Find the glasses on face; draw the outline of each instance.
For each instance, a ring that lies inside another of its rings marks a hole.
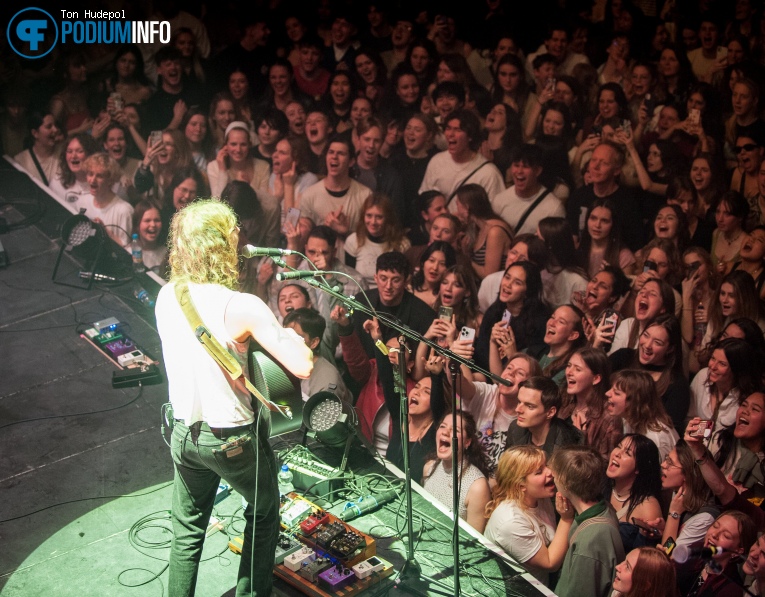
[[[683,468],[679,465],[675,464],[674,463],[668,454],[663,461],[663,464],[668,468],[676,468],[680,469]]]
[[[748,151],[746,152],[752,151],[758,148],[757,144],[748,143],[741,146],[735,146],[733,149],[734,153],[737,154],[741,153],[743,151]]]

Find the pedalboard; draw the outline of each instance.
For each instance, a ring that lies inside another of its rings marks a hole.
[[[304,566],[316,559],[316,553],[308,547],[304,547],[299,550],[292,553],[285,557],[284,562],[284,566],[293,572],[297,572]]]
[[[329,522],[329,514],[321,510],[320,511],[311,513],[305,520],[300,523],[300,528],[302,533],[307,536],[312,534],[318,527]]]
[[[338,564],[321,572],[318,576],[318,587],[329,592],[336,592],[345,587],[353,583],[356,579],[353,571]]]
[[[302,577],[312,583],[316,583],[320,573],[335,566],[329,558],[319,557],[301,567],[298,572]]]
[[[302,549],[303,545],[293,537],[286,533],[280,533],[277,542],[274,565],[282,564],[288,556]]]
[[[360,579],[364,579],[381,570],[385,567],[390,565],[388,562],[374,555],[373,557],[366,560],[355,565],[352,569],[356,577]]]

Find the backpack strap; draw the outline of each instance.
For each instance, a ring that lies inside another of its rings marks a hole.
[[[517,234],[533,211],[537,208],[544,199],[550,192],[547,188],[526,210],[518,221],[513,231]]]

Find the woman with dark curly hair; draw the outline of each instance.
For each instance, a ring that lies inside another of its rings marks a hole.
[[[491,497],[484,457],[478,439],[475,420],[469,412],[457,412],[457,451],[459,455],[458,474],[460,490],[459,516],[479,532],[483,533],[487,520],[483,513]],[[451,486],[453,461],[452,455],[453,422],[451,413],[447,413],[442,419],[436,433],[436,451],[430,460],[426,462],[423,471],[423,486],[440,502],[451,511],[453,504],[453,498]]]

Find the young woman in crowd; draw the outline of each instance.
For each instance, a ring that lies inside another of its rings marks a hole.
[[[755,321],[761,329],[765,329],[765,317],[763,317],[763,308],[756,290],[753,278],[747,273],[737,269],[724,277],[715,293],[716,298],[709,313],[709,319],[702,344],[705,348],[710,342],[723,328],[728,322],[735,318],[744,317]]]
[[[549,253],[543,241],[535,235],[529,234],[521,234],[515,237],[507,253],[505,263],[507,267],[517,262],[527,261],[537,266],[541,271],[545,271],[549,262]],[[483,314],[496,300],[502,280],[504,276],[504,271],[498,271],[483,278],[479,288],[479,307]]]
[[[448,268],[445,272],[441,281],[437,299],[433,307],[436,312],[442,306],[453,308],[456,328],[460,329],[464,326],[479,330],[483,316],[479,311],[478,304],[477,290],[474,277],[469,267],[465,265],[458,264]]]
[[[487,521],[484,512],[491,497],[484,458],[476,431],[476,423],[471,414],[465,411],[457,413],[457,432],[458,474],[460,491],[459,508],[459,516],[480,533],[484,531]],[[453,460],[452,455],[453,423],[451,413],[447,413],[441,420],[436,433],[436,451],[432,458],[425,463],[424,469],[423,486],[440,502],[450,510],[453,506],[453,494],[451,489]]]
[[[50,190],[60,198],[70,203],[77,203],[85,195],[90,192],[86,171],[84,165],[86,158],[98,151],[98,146],[91,136],[85,133],[76,133],[66,141],[59,159],[58,169],[55,176],[50,182]]]
[[[614,591],[612,597],[674,597],[675,593],[676,578],[675,569],[669,558],[663,550],[655,547],[640,547],[629,552],[624,560],[616,566],[613,587]]]
[[[420,257],[419,266],[412,277],[411,290],[417,297],[433,307],[438,299],[445,272],[456,264],[456,254],[453,248],[449,243],[442,241],[436,241],[429,244]]]
[[[634,433],[643,435],[653,441],[659,450],[660,458],[664,458],[674,446],[679,436],[672,426],[672,421],[666,412],[656,391],[654,380],[648,372],[634,370],[625,370],[613,374],[611,381],[611,388],[606,394],[608,398],[607,411],[611,416],[622,417],[625,433]]]
[[[648,526],[663,529],[661,544],[665,543],[671,536],[678,545],[691,546],[701,542],[709,528],[719,514],[719,508],[714,505],[711,493],[698,467],[695,463],[693,454],[685,440],[680,439],[661,464],[662,490],[672,490],[672,496],[666,518],[647,519]]]
[[[425,205],[420,204],[419,189],[431,158],[435,155],[434,140],[438,130],[437,123],[430,117],[420,113],[411,115],[406,122],[403,135],[403,151],[397,147],[390,159],[390,164],[400,174],[402,199],[405,210],[401,218],[409,230],[408,234],[413,245],[422,244],[422,238],[427,236],[424,232],[429,231],[429,223],[435,215],[446,210],[445,199],[441,194],[435,191],[427,191],[423,193]],[[415,225],[422,217],[424,225],[424,230]],[[431,209],[432,204],[436,197],[441,197],[441,201]],[[421,237],[414,237],[416,231],[423,233]]]
[[[683,355],[680,325],[674,315],[665,313],[652,320],[640,335],[637,349],[623,348],[613,352],[610,356],[613,371],[619,371],[626,368],[648,372],[654,380],[657,392],[667,413],[670,417],[678,434],[684,430],[686,414],[690,403],[690,397],[687,378],[683,370]]]
[[[626,315],[634,315],[634,298],[648,280],[657,279],[665,282],[672,286],[675,299],[675,313],[680,316],[681,296],[674,288],[682,281],[683,266],[681,258],[681,252],[673,241],[669,239],[656,237],[636,253],[636,272],[640,272],[634,279],[631,292],[622,307],[622,312]]]
[[[306,189],[318,181],[317,174],[307,171],[310,150],[305,139],[301,137],[288,136],[278,141],[271,157],[272,163],[272,170],[268,184],[268,192],[281,201],[282,221],[290,208],[300,209],[302,196]]]
[[[467,237],[469,243],[466,247],[476,276],[482,279],[487,275],[504,268],[504,257],[510,246],[512,239],[512,232],[510,228],[493,210],[487,194],[483,187],[477,184],[470,183],[462,186],[458,189],[455,198],[457,209],[457,215],[463,224],[469,227]]]
[[[208,127],[212,137],[214,151],[217,153],[226,143],[226,132],[230,124],[233,122],[241,120],[241,115],[236,111],[234,99],[229,92],[221,92],[213,96],[211,101],[208,115],[209,123]],[[251,124],[247,124],[246,129],[249,134]]]
[[[490,360],[490,345],[493,344],[497,350],[507,356],[519,351],[525,351],[532,355],[539,354],[544,348],[544,336],[550,311],[542,298],[542,287],[539,269],[529,262],[516,262],[505,270],[497,299],[485,313],[475,345],[475,359],[477,364],[497,374],[501,372],[504,367],[500,361]],[[509,323],[506,315],[502,317],[506,310],[510,314]]]
[[[85,215],[98,224],[104,227],[104,231],[117,243],[122,246],[126,246],[130,241],[132,234],[132,219],[133,209],[131,205],[114,194],[112,188],[119,178],[119,168],[116,161],[105,153],[96,153],[88,157],[84,162],[90,193],[82,198],[82,208],[85,208]]]
[[[748,77],[736,81],[732,85],[732,114],[725,124],[725,158],[732,161],[735,166],[736,157],[732,152],[735,146],[736,138],[741,130],[745,130],[758,120],[760,110],[759,106],[760,86]]]
[[[565,385],[565,371],[569,359],[575,352],[586,344],[586,338],[583,327],[584,314],[576,307],[570,304],[560,306],[553,312],[548,320],[544,339],[545,347],[539,357],[540,365],[543,369],[543,375],[550,378],[560,386]]]
[[[204,86],[207,78],[203,62],[197,43],[197,35],[188,27],[180,27],[173,30],[173,35],[171,39],[171,45],[175,47],[181,54],[181,66],[183,73],[184,81],[184,85],[194,86],[198,88]]]
[[[169,193],[170,184],[177,170],[192,165],[191,153],[185,137],[181,131],[173,129],[168,129],[162,132],[161,142],[148,146],[144,158],[137,170],[134,177],[134,185],[137,192],[145,194],[164,206],[169,205],[171,197]]]
[[[756,290],[761,300],[765,299],[765,226],[759,225],[749,231],[746,239],[742,245],[740,251],[740,261],[735,262],[732,268],[733,271],[743,271],[751,275],[754,281]]]
[[[661,53],[658,65],[658,74],[657,89],[668,103],[672,101],[681,101],[693,80],[693,76],[685,48],[667,46]]]
[[[672,242],[680,253],[689,246],[689,229],[685,215],[680,206],[671,204],[667,204],[659,209],[653,221],[652,239],[658,239]]]
[[[619,267],[607,265],[590,280],[583,294],[572,293],[572,302],[582,310],[586,318],[584,326],[589,341],[594,347],[609,351],[615,330],[621,321],[621,317],[615,308],[619,302],[630,289],[630,281]]]
[[[745,197],[736,191],[728,191],[721,196],[711,208],[718,228],[713,232],[711,252],[713,264],[719,273],[723,275],[729,272],[734,262],[738,261],[740,249],[746,237],[743,226],[749,212],[749,206]]]
[[[510,165],[510,156],[514,148],[518,147],[522,142],[520,116],[506,103],[497,103],[491,109],[486,117],[485,124],[485,132],[486,138],[481,147],[481,152],[484,157],[494,163],[503,175],[507,178]]]
[[[662,512],[660,502],[661,482],[660,461],[658,448],[649,438],[638,434],[626,434],[612,451],[608,459],[606,474],[611,486],[609,503],[615,510],[626,551],[632,547],[642,544],[641,537],[633,520],[643,521],[660,517]]]
[[[112,73],[104,80],[104,89],[108,94],[117,93],[121,96],[124,105],[131,104],[141,104],[151,96],[152,91],[150,82],[145,74],[143,56],[139,48],[133,44],[128,44],[121,47],[115,54],[112,63]],[[118,110],[113,101],[107,103],[107,108],[110,112]]]
[[[683,339],[690,349],[688,366],[691,373],[695,373],[700,369],[699,358],[702,351],[704,339],[717,283],[716,274],[712,264],[711,257],[707,251],[698,247],[690,247],[683,254],[685,276],[682,282],[682,311],[680,319]]]
[[[62,123],[63,128],[69,136],[81,132],[87,132],[94,125],[93,114],[90,105],[92,100],[88,78],[87,67],[84,54],[75,50],[63,56],[60,61],[58,72],[62,75],[63,87],[50,101],[50,112],[56,121]]]
[[[257,146],[252,149],[252,157],[265,161],[271,166],[273,153],[278,142],[282,139],[286,137],[289,132],[289,122],[285,114],[281,110],[274,108],[267,108],[259,114],[256,129],[256,134],[259,142]]]
[[[545,453],[536,446],[515,446],[507,451],[500,457],[492,499],[487,506],[485,515],[489,518],[484,535],[525,566],[529,572],[543,584],[549,584],[549,573],[559,569],[568,549],[568,534],[574,517],[574,508],[564,497],[557,493],[552,473],[547,466]],[[557,527],[551,498],[555,498],[555,509],[560,516]]]
[[[572,234],[568,221],[564,218],[547,217],[539,221],[538,228],[538,236],[544,241],[551,257],[543,276],[545,284],[544,298],[552,307],[569,303],[573,294],[585,292],[588,284],[588,277],[586,272],[579,266]]]
[[[581,266],[587,271],[590,277],[595,276],[601,269],[604,262],[618,267],[628,274],[632,273],[635,260],[633,253],[624,245],[621,239],[621,226],[618,220],[618,209],[610,199],[604,198],[595,200],[587,211],[586,224],[578,249],[578,254]]]
[[[132,220],[134,233],[138,233],[138,238],[141,245],[143,263],[146,268],[164,277],[166,272],[160,270],[166,262],[167,254],[167,247],[163,241],[163,223],[159,206],[151,201],[144,200],[138,203],[135,207]]]
[[[567,419],[584,434],[586,444],[596,449],[604,458],[608,457],[623,435],[621,420],[606,413],[606,393],[608,389],[611,371],[610,363],[604,350],[588,347],[577,349],[569,358],[565,369],[564,402],[557,416],[562,419]]]
[[[671,286],[664,281],[657,278],[649,278],[634,297],[634,317],[623,319],[616,329],[609,352],[612,353],[622,348],[637,348],[640,335],[644,332],[646,327],[654,318],[663,313],[674,314],[675,310],[675,294]]]
[[[522,61],[513,54],[507,54],[500,59],[494,72],[494,83],[492,91],[492,97],[495,102],[510,106],[520,118],[526,113],[526,106],[529,95],[529,88],[525,76],[525,68]]]
[[[207,117],[204,111],[198,107],[191,107],[185,114],[181,123],[179,130],[183,132],[190,150],[193,162],[201,172],[206,173],[208,162],[214,158],[213,147],[213,141],[208,129]]]
[[[200,172],[193,166],[186,166],[175,171],[167,190],[167,196],[170,200],[162,207],[163,215],[168,226],[173,214],[199,198],[208,196],[208,190],[206,182]]]
[[[380,107],[384,98],[384,92],[387,80],[387,70],[383,61],[379,54],[370,48],[360,48],[356,53],[354,61],[356,78],[357,82],[356,87],[360,95],[368,98],[376,108]]]
[[[690,177],[699,197],[699,217],[713,224],[714,218],[714,212],[711,208],[718,200],[726,190],[725,179],[717,160],[710,153],[701,153],[693,158],[690,171]]]
[[[667,205],[676,206],[682,210],[687,230],[678,232],[678,238],[686,238],[686,246],[700,247],[707,250],[711,247],[713,227],[703,216],[703,207],[700,202],[698,192],[693,182],[687,175],[683,174],[672,178],[667,187]]]
[[[690,385],[691,401],[686,418],[700,417],[713,423],[712,433],[731,427],[736,423],[736,411],[742,400],[756,391],[761,387],[761,378],[762,372],[758,369],[761,362],[758,358],[756,345],[750,346],[745,340],[731,337],[720,341],[712,348],[707,367],[700,370]],[[717,449],[713,447],[713,452],[717,454]]]
[[[410,65],[417,76],[422,90],[426,90],[434,81],[438,63],[438,53],[434,44],[428,39],[423,38],[414,41],[408,49],[405,63]]]
[[[284,111],[290,102],[301,99],[301,95],[294,81],[293,68],[289,61],[282,58],[277,58],[268,69],[268,85],[257,113],[269,107]]]
[[[375,277],[377,257],[384,252],[393,251],[405,252],[411,245],[402,231],[390,200],[382,193],[373,193],[365,200],[361,210],[363,217],[359,219],[356,231],[350,234],[345,242],[345,260],[346,264],[356,269],[367,283],[369,288],[376,288]]]
[[[14,161],[18,163],[31,177],[40,181],[47,186],[54,180],[58,162],[57,143],[61,132],[52,114],[33,111],[27,116],[27,129],[29,133],[27,144],[28,148],[14,156]]]
[[[737,510],[730,510],[717,517],[705,534],[702,547],[721,547],[721,552],[714,556],[711,561],[700,558],[690,558],[686,565],[675,562],[679,592],[683,596],[712,597],[740,597],[742,593],[742,580],[738,568],[738,556],[748,553],[749,549],[756,539],[756,528],[749,516]]]
[[[235,113],[240,114],[242,119],[249,123],[253,123],[254,117],[253,99],[251,96],[250,82],[247,75],[242,68],[235,66],[230,73],[228,79],[228,90],[233,100]]]
[[[328,115],[330,123],[337,133],[341,133],[351,129],[352,125],[350,118],[350,112],[353,100],[356,96],[356,91],[354,87],[352,78],[347,71],[337,71],[331,75],[327,89],[323,101],[323,112]]]

